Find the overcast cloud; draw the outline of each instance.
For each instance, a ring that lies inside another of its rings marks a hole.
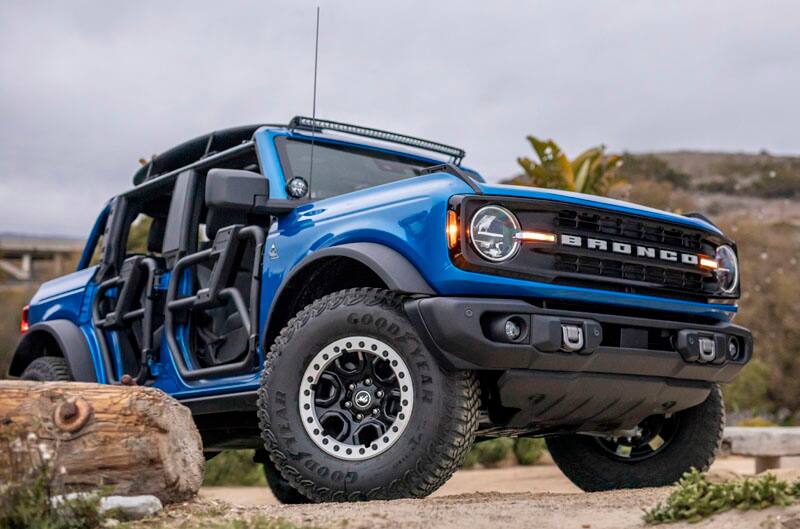
[[[800,3],[735,1],[436,2],[424,1],[385,2],[322,1],[318,115],[427,137],[465,147],[468,163],[492,181],[516,173],[515,157],[528,152],[524,137],[529,133],[556,138],[570,152],[601,142],[613,150],[666,150],[679,148],[800,153],[800,104]],[[311,113],[314,2],[116,2],[16,2],[0,0],[0,230],[84,236],[106,198],[129,187],[138,159],[214,129],[246,123],[286,121],[293,115]]]

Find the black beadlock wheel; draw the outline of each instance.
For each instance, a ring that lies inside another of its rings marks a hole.
[[[284,479],[304,496],[315,501],[354,501],[426,496],[443,484],[462,463],[477,430],[478,384],[472,372],[443,370],[418,336],[402,309],[402,298],[394,293],[378,289],[362,288],[338,292],[319,299],[301,311],[281,332],[267,358],[259,393],[259,419],[266,450]]]
[[[601,491],[628,488],[656,487],[670,485],[679,480],[684,473],[694,468],[704,471],[709,468],[721,443],[725,421],[725,410],[719,385],[714,385],[705,401],[697,406],[678,412],[670,416],[650,416],[637,427],[635,435],[619,437],[596,437],[584,435],[570,435],[547,438],[547,446],[555,462],[566,476],[584,491]]]
[[[35,381],[72,381],[74,379],[67,361],[61,357],[44,356],[35,359],[28,365],[21,375],[21,379]]]

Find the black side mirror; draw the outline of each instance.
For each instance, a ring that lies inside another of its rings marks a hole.
[[[255,215],[280,215],[291,211],[307,203],[307,201],[291,199],[270,199],[269,180],[263,175],[251,171],[217,168],[208,171],[206,180],[205,201],[207,206],[211,209],[215,208]]]
[[[238,211],[245,213],[262,213],[267,206],[269,197],[269,182],[265,176],[251,171],[218,168],[209,170],[206,178],[205,197],[206,205],[212,208],[219,208]]]

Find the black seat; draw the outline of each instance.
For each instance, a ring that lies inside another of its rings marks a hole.
[[[204,311],[195,311],[193,321],[196,331],[195,346],[199,360],[207,367],[236,362],[247,354],[249,345],[249,335],[242,321],[242,316],[231,301]],[[240,246],[234,259],[236,265],[226,286],[233,286],[240,292],[248,309],[251,285],[253,256],[254,249],[251,244]],[[230,226],[247,224],[250,220],[244,212],[215,207],[209,207],[206,217],[206,235],[212,242],[219,231]],[[213,269],[219,261],[198,263],[195,272],[195,278],[198,289],[207,289],[210,285]]]

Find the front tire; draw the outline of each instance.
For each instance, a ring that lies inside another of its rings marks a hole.
[[[282,476],[272,460],[266,455],[261,462],[264,470],[267,483],[274,497],[282,504],[305,504],[312,502],[296,489]]]
[[[643,433],[639,438],[627,439],[607,439],[583,435],[570,435],[547,438],[547,446],[554,460],[561,470],[572,482],[585,491],[602,491],[618,489],[668,486],[679,480],[683,474],[693,468],[704,471],[712,464],[722,439],[725,417],[724,404],[719,386],[714,384],[706,401],[694,407],[678,412],[671,417],[652,416],[639,425]]]
[[[338,292],[321,298],[301,311],[283,330],[268,355],[259,393],[259,417],[264,445],[280,474],[296,489],[312,501],[347,501],[424,497],[440,487],[460,465],[473,441],[477,425],[478,385],[472,372],[443,370],[425,346],[404,313],[401,296],[384,290],[364,288]]]

